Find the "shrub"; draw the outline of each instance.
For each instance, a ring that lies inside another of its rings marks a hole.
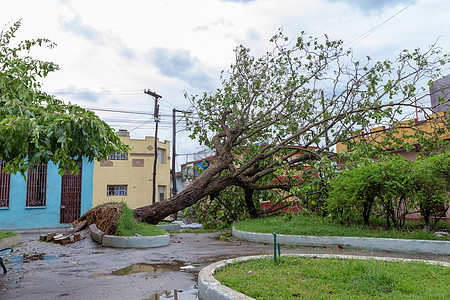
[[[421,159],[416,162],[412,174],[412,178],[414,182],[415,198],[416,205],[420,211],[426,225],[429,224],[432,218],[436,224],[446,213],[449,208],[450,188],[450,153],[447,154],[437,155]]]
[[[331,190],[325,204],[326,210],[343,223],[356,223],[362,221],[366,224],[368,224],[372,212],[372,208],[381,188],[381,184],[374,175],[378,170],[378,166],[375,164],[370,165],[354,169],[341,173],[330,181]]]
[[[393,156],[382,162],[374,163],[347,171],[343,172],[331,180],[330,184],[331,188],[326,204],[327,211],[342,222],[349,223],[358,222],[362,220],[365,224],[369,224],[370,217],[375,213],[385,218],[386,222],[386,227],[390,227],[391,223],[397,228],[401,229],[405,221],[407,215],[414,206],[410,201],[413,193],[411,175],[413,163],[400,156]]]

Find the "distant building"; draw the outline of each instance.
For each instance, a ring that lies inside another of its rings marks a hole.
[[[181,166],[182,180],[181,178],[182,186],[182,190],[184,190],[195,178],[199,176],[199,175],[202,171],[207,169],[211,164],[213,164],[216,157],[215,155],[211,155],[211,156],[206,157],[193,161],[182,164]]]
[[[399,133],[395,135],[395,138],[401,138],[402,134],[405,134],[411,136],[414,132],[416,130],[427,133],[431,133],[439,129],[443,129],[443,133],[439,134],[439,139],[444,140],[450,140],[450,132],[447,128],[447,124],[444,117],[444,112],[430,115],[425,120],[418,122],[415,120],[407,120],[394,125],[396,126],[406,128],[399,129]],[[406,159],[414,161],[416,160],[416,154],[421,151],[421,146],[416,138],[410,137],[406,142],[414,147],[411,151],[404,148],[396,149],[384,149],[389,152],[389,153],[403,155]],[[364,138],[372,141],[372,143],[378,143],[384,140],[386,136],[385,130],[389,130],[388,128],[380,127],[372,129],[372,132],[364,134],[362,137],[355,138],[355,141]],[[347,146],[342,143],[337,143],[336,148],[337,153],[347,150]],[[412,126],[414,128],[408,128]]]
[[[119,202],[124,201],[132,209],[152,204],[153,188],[153,173],[155,154],[154,147],[155,141],[154,137],[145,137],[145,139],[131,139],[127,130],[120,130],[118,134],[122,142],[132,149],[127,153],[115,153],[110,156],[108,160],[94,163],[94,177],[93,206],[109,202]],[[170,197],[170,144],[166,141],[163,143],[158,141],[157,152],[156,191],[156,201],[162,201]]]
[[[183,175],[181,171],[175,173],[176,187],[176,191],[178,195],[183,189],[182,183],[182,179]],[[171,176],[171,192],[172,190],[171,196],[174,195],[173,190],[173,181]]]
[[[450,111],[450,74],[436,81],[430,89],[432,109],[434,113],[445,112]],[[444,103],[439,103],[439,98],[442,98],[446,100]]]

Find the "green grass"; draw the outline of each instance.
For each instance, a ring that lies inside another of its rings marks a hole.
[[[18,234],[13,232],[7,231],[0,231],[0,239],[6,238],[8,237],[17,235]]]
[[[256,299],[371,299],[375,298],[380,299],[450,299],[450,267],[426,264],[422,262],[391,262],[372,260],[336,259],[308,258],[283,256],[275,265],[273,259],[263,258],[227,265],[214,274],[215,278],[225,285]]]
[[[450,241],[450,237],[437,237],[431,232],[427,232],[422,229],[415,229],[410,225],[404,231],[394,230],[386,230],[380,227],[357,225],[352,225],[346,226],[334,221],[330,218],[326,218],[311,216],[294,215],[291,219],[282,216],[254,219],[238,222],[232,225],[234,228],[241,231],[265,233],[270,233],[274,232],[278,234],[295,235],[320,236],[342,236],[363,237],[386,238],[412,239],[431,240],[443,240]],[[416,223],[407,223],[409,224],[418,224]]]
[[[142,222],[137,222],[135,218],[132,210],[127,207],[125,203],[122,211],[122,215],[118,222],[118,226],[116,232],[116,236],[132,236],[135,234],[139,234],[143,236],[151,236],[162,235],[167,233],[166,231],[154,225]]]

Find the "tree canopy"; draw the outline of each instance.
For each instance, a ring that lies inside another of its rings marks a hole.
[[[15,35],[22,22],[18,21],[0,33],[0,157],[6,164],[5,169],[15,173],[20,171],[23,175],[29,169],[33,169],[40,164],[52,162],[58,166],[60,174],[64,174],[66,167],[72,172],[77,171],[78,167],[77,161],[84,157],[91,161],[95,159],[106,159],[108,155],[115,151],[120,152],[127,150],[113,130],[108,125],[92,112],[75,105],[65,103],[42,91],[40,79],[44,78],[51,72],[58,70],[58,66],[51,62],[42,61],[34,58],[29,55],[33,48],[44,46],[52,48],[56,45],[49,40],[43,38],[22,41],[17,44],[13,44]]]
[[[282,189],[288,191],[302,180],[298,178],[298,171],[313,165],[316,160],[337,155],[329,149],[340,142],[349,142],[382,125],[393,130],[398,122],[407,116],[406,112],[417,107],[416,103],[429,95],[428,88],[436,78],[440,78],[440,70],[450,61],[447,54],[442,55],[435,45],[426,50],[402,51],[395,60],[374,62],[368,57],[363,63],[354,59],[352,51],[343,49],[341,41],[332,41],[327,36],[322,40],[307,36],[302,32],[298,38],[291,40],[280,31],[271,41],[275,44],[273,50],[258,58],[251,55],[248,48],[241,46],[236,49],[236,61],[227,72],[222,72],[222,88],[199,96],[188,96],[199,118],[188,120],[188,126],[192,131],[192,137],[216,151],[216,161],[207,169],[184,191],[168,201],[136,210],[136,216],[151,223],[162,217],[195,203],[201,198],[218,192],[229,186],[238,186],[248,190]],[[376,141],[360,140],[352,145],[366,151],[376,148]],[[412,130],[414,135],[421,134],[424,139],[438,141],[439,135]],[[404,137],[391,141],[384,140],[379,143],[392,147],[401,147]],[[426,107],[420,106],[419,110],[430,113]],[[291,175],[281,180],[279,174]]]

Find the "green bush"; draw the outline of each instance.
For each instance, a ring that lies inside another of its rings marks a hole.
[[[386,227],[390,227],[391,223],[398,229],[402,228],[407,215],[411,210],[413,206],[410,200],[413,193],[413,183],[411,177],[413,163],[400,156],[392,156],[384,162],[374,163],[347,171],[343,172],[331,180],[330,184],[331,188],[326,204],[327,210],[336,218],[345,223],[351,223],[363,221],[367,225],[371,217],[375,215],[384,217],[386,221]]]
[[[444,216],[449,207],[450,199],[450,153],[420,159],[415,162],[409,161],[401,156],[392,156],[381,162],[368,164],[357,168],[342,172],[337,176],[330,180],[330,192],[325,204],[326,211],[343,223],[357,223],[362,221],[367,225],[372,217],[384,219],[388,228],[392,225],[398,229],[402,229],[407,215],[419,210],[427,225],[432,217],[436,222]]]
[[[432,218],[436,224],[446,213],[449,208],[450,200],[450,153],[441,155],[437,155],[421,159],[416,162],[412,175],[414,181],[415,197],[416,205],[420,211],[423,218],[426,224],[430,223]]]
[[[373,175],[377,170],[378,166],[373,164],[367,166],[343,172],[330,181],[330,185],[331,189],[325,205],[327,211],[342,222],[347,224],[360,222],[361,220],[368,225],[376,195],[380,189],[380,184]]]

